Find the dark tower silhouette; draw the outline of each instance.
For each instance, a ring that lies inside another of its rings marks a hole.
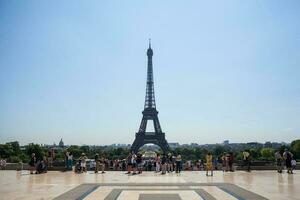
[[[165,133],[162,132],[158,117],[158,112],[156,109],[155,97],[154,92],[153,69],[152,61],[153,51],[151,48],[151,42],[149,39],[149,47],[147,51],[148,62],[147,73],[146,93],[145,100],[144,109],[142,113],[143,115],[139,130],[136,134],[135,139],[130,149],[136,153],[137,153],[139,148],[145,144],[152,143],[158,145],[164,152],[168,151],[169,147],[167,142],[165,138]],[[148,120],[153,121],[154,131],[155,132],[146,132],[147,122],[150,121]]]

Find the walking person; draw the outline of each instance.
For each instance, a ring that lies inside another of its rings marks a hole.
[[[161,162],[160,156],[158,153],[155,159],[155,162],[156,166],[155,164],[156,170],[155,172],[157,173],[160,172],[160,168]]]
[[[289,149],[285,149],[285,152],[283,154],[283,158],[284,158],[287,171],[287,173],[291,174],[293,173],[292,170],[291,162],[293,157],[293,154],[289,151],[287,150]]]
[[[275,152],[275,156],[276,162],[277,171],[278,173],[282,173],[283,169],[283,159],[284,161],[283,157],[282,152],[279,150]]]
[[[36,163],[37,161],[35,155],[35,153],[32,153],[31,156],[29,163],[30,169],[30,174],[34,174],[33,173],[36,167]]]
[[[178,154],[176,158],[176,173],[180,173],[181,171],[182,163],[182,159],[180,154]]]
[[[250,164],[251,166],[250,157],[250,152],[247,150],[246,150],[242,152],[243,156],[243,167],[246,166],[248,172],[250,172]]]
[[[211,172],[210,176],[213,176],[213,164],[212,162],[213,158],[211,152],[208,152],[207,156],[206,154],[206,176],[209,176],[208,173],[209,170]]]

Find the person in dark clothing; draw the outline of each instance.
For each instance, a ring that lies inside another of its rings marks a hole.
[[[132,166],[133,165],[132,160],[132,153],[129,153],[128,157],[127,158],[127,173],[125,174],[131,174]]]
[[[152,160],[148,160],[147,163],[147,171],[152,171],[152,165],[153,167]]]
[[[47,171],[46,159],[47,161],[46,157],[44,160],[41,160],[37,161],[36,168],[36,174],[46,173]]]
[[[246,150],[242,152],[243,156],[243,167],[246,166],[247,167],[247,171],[250,172],[251,165],[250,152],[247,150]]]
[[[136,158],[136,162],[138,171],[138,174],[141,174],[143,170],[142,157],[143,156],[139,153],[138,153]]]
[[[285,161],[285,164],[287,169],[287,173],[293,174],[291,173],[293,173],[292,171],[292,167],[291,163],[293,156],[293,154],[289,151],[287,150],[289,149],[285,149],[285,152],[283,153],[283,157]]]
[[[162,171],[161,175],[162,173],[162,175],[166,174],[167,160],[166,154],[163,154],[161,161]]]
[[[100,160],[99,155],[97,152],[95,155],[95,159],[94,157],[95,161],[95,173],[98,173],[100,166]]]
[[[180,154],[178,154],[176,158],[176,173],[180,173],[181,172],[182,162],[182,158]]]
[[[235,170],[233,168],[234,156],[232,152],[230,152],[229,155],[229,161],[228,162],[229,166],[229,170],[232,172]]]
[[[173,170],[174,161],[173,157],[171,153],[169,153],[167,159],[167,169],[168,173],[173,172],[174,168]]]
[[[32,153],[29,164],[30,168],[30,174],[33,174],[33,172],[36,167],[36,160],[35,153]]]
[[[121,165],[122,171],[126,171],[126,160],[124,158],[121,163]]]

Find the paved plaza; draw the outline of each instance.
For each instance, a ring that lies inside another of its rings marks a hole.
[[[0,199],[49,199],[66,200],[70,199],[101,200],[181,200],[189,199],[188,200],[200,199],[209,200],[222,199],[226,200],[235,199],[250,199],[261,200],[266,199],[277,200],[283,200],[300,199],[300,171],[296,171],[294,175],[284,174],[278,174],[274,171],[252,171],[251,173],[240,171],[228,173],[224,173],[220,171],[215,172],[214,177],[206,177],[204,171],[198,172],[185,171],[180,174],[175,173],[163,175],[157,174],[153,172],[144,172],[140,175],[129,176],[124,174],[124,172],[108,172],[104,174],[96,174],[89,172],[82,174],[76,174],[72,172],[65,172],[51,171],[45,174],[37,175],[29,175],[27,171],[0,171],[0,181],[1,185],[0,190]]]

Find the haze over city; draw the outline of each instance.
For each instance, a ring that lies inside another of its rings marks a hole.
[[[299,138],[300,128],[300,67],[300,20],[300,1],[294,0],[288,4],[282,1],[160,1],[136,1],[132,4],[122,1],[58,1],[54,4],[49,1],[0,1],[0,143],[17,140],[23,145],[31,142],[51,144],[62,138],[66,144],[87,144],[100,145],[116,143],[132,143],[140,125],[145,98],[148,38],[152,40],[155,97],[161,126],[169,142],[192,143],[217,143],[227,139],[231,142],[263,142],[267,141],[288,142]]]

